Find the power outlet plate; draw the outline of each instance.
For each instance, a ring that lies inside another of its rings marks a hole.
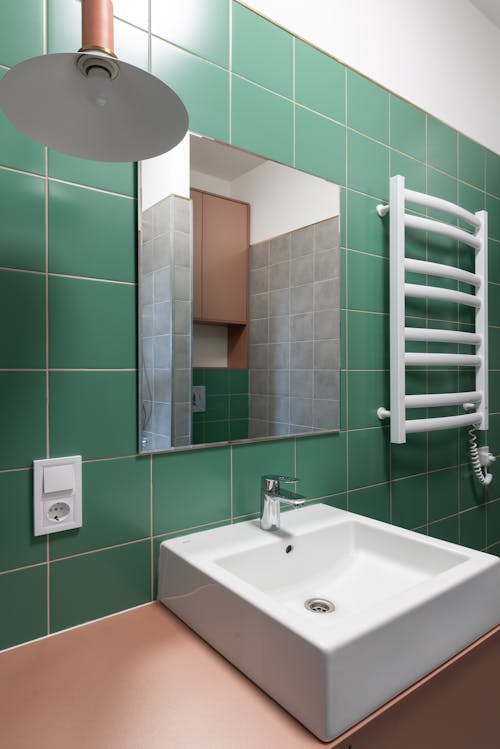
[[[82,527],[82,486],[81,455],[68,457],[33,461],[33,468],[34,535],[38,536],[75,528]]]

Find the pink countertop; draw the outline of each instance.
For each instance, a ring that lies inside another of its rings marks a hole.
[[[411,702],[407,698],[429,680],[438,681],[441,674],[453,672],[447,667],[469,652],[482,646],[492,635],[487,635],[337,739],[327,744],[321,742],[159,603],[154,603],[0,653],[0,747],[7,749],[202,749],[316,749],[323,747],[347,749],[351,746],[380,746],[361,739],[383,723],[378,718],[393,707]]]

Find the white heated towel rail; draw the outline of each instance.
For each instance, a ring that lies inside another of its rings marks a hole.
[[[408,433],[438,430],[464,426],[474,426],[482,430],[488,429],[488,423],[487,268],[487,211],[480,211],[474,214],[448,201],[405,188],[405,177],[397,175],[390,179],[390,204],[376,206],[380,217],[390,213],[390,409],[378,408],[379,418],[391,418],[391,442],[404,443]],[[405,301],[407,297],[434,299],[472,307],[475,311],[475,332],[450,331],[445,329],[415,328],[405,326]],[[405,254],[405,227],[450,237],[469,247],[475,254],[475,273],[450,265],[408,258]],[[462,366],[474,367],[476,375],[474,391],[440,394],[406,395],[405,379],[407,366],[435,367]],[[405,341],[420,341],[438,343],[456,343],[475,347],[475,354],[423,353],[410,353],[405,350]],[[404,282],[406,271],[417,274],[455,280],[473,286],[474,293]],[[446,213],[470,225],[471,231],[436,220],[406,213],[405,206],[407,202]],[[467,414],[406,420],[406,409],[442,407],[461,404]]]

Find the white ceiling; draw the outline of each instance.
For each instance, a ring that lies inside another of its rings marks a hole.
[[[500,28],[500,0],[471,0],[471,3],[488,17],[496,26]]]
[[[190,141],[190,166],[192,170],[228,181],[232,181],[264,163],[265,159],[227,145],[216,142],[206,138],[191,136]]]

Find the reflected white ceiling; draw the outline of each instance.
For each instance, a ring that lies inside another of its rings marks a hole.
[[[248,153],[208,139],[191,136],[190,141],[190,166],[192,170],[213,176],[224,180],[231,181],[254,169],[265,161],[265,159]]]

